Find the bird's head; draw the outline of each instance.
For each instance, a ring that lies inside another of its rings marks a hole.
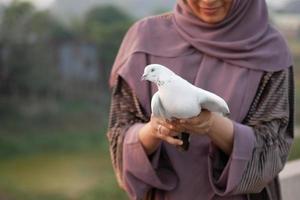
[[[168,81],[168,80],[174,73],[166,67],[162,65],[156,64],[150,64],[145,67],[143,77],[142,75],[142,80],[147,80],[155,83],[159,85],[163,84],[164,82]]]

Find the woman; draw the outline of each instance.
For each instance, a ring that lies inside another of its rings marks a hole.
[[[111,73],[112,99],[108,136],[113,164],[119,183],[126,191],[131,199],[146,199],[199,200],[224,199],[236,200],[249,199],[274,200],[281,199],[277,177],[286,162],[293,139],[294,89],[292,59],[284,39],[268,22],[267,6],[264,0],[178,0],[172,13],[147,18],[137,22],[129,30],[121,46]],[[229,117],[222,117],[208,111],[204,111],[194,118],[173,123],[151,116],[150,101],[157,88],[149,83],[140,81],[145,66],[152,63],[158,63],[166,66],[193,84],[220,96],[228,103],[231,113]],[[173,137],[183,130],[190,134],[190,149],[186,152],[178,151],[176,147],[183,142]]]

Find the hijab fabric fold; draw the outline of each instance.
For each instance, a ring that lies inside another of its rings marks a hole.
[[[219,23],[215,24],[207,24],[194,15],[191,10],[183,0],[179,0],[175,8],[174,13],[173,22],[178,32],[186,41],[197,49],[205,54],[215,58],[220,59],[227,63],[238,66],[256,70],[271,71],[277,71],[292,65],[292,58],[285,41],[278,31],[273,28],[269,23],[267,6],[265,0],[235,0],[227,17]]]
[[[280,33],[272,27],[269,23],[267,6],[265,0],[234,0],[232,7],[228,15],[222,22],[215,24],[207,24],[194,15],[191,10],[183,0],[178,0],[173,11],[173,15],[170,15],[172,23],[168,23],[159,17],[149,17],[139,21],[131,27],[124,39],[112,70],[110,84],[113,85],[118,72],[128,57],[133,54],[139,52],[143,52],[147,54],[170,58],[187,54],[194,50],[198,50],[200,54],[208,55],[212,59],[218,59],[228,64],[255,70],[270,71],[278,71],[292,65],[292,57],[284,39]],[[156,23],[159,19],[162,23]]]

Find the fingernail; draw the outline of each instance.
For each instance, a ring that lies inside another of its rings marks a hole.
[[[180,140],[179,145],[183,145],[183,141],[181,141]]]

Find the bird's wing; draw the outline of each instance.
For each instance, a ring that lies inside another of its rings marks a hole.
[[[220,113],[224,115],[228,115],[230,112],[227,104],[225,100],[218,96],[212,93],[208,92],[204,94],[206,95],[204,97],[202,92],[202,97],[200,98],[199,99],[201,107],[211,111]]]
[[[168,119],[169,119],[168,115],[163,106],[160,99],[159,94],[157,91],[153,96],[151,101],[151,105],[152,113],[155,117],[162,117]]]

